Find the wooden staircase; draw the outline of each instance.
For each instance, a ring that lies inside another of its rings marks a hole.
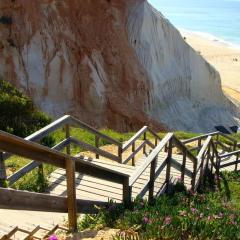
[[[180,180],[185,186],[193,191],[197,190],[198,186],[202,183],[206,173],[207,168],[218,176],[221,170],[239,170],[239,157],[240,153],[239,144],[229,136],[216,132],[181,141],[172,133],[166,134],[164,138],[160,138],[156,133],[146,126],[141,129],[129,140],[123,144],[103,134],[84,123],[70,116],[64,116],[39,131],[24,139],[0,131],[0,148],[3,152],[0,156],[0,181],[7,181],[10,186],[38,166],[41,170],[42,164],[50,164],[56,166],[57,170],[52,173],[49,180],[50,186],[47,193],[40,194],[29,192],[19,191],[12,189],[0,188],[0,208],[8,209],[57,212],[68,212],[69,227],[70,231],[76,229],[77,213],[94,213],[98,210],[94,206],[105,206],[110,199],[119,203],[123,202],[127,204],[137,197],[147,198],[150,202],[160,194],[168,191],[171,184]],[[6,174],[5,162],[12,154],[27,158],[32,160],[27,165],[10,176]],[[65,140],[58,143],[51,149],[38,144],[41,139],[54,131],[64,127],[66,134]],[[71,136],[71,127],[78,127],[95,135],[95,145],[91,145],[83,140]],[[88,156],[84,155],[72,156],[70,150],[70,144],[79,146],[85,150],[89,151],[94,155]],[[38,228],[26,231],[20,228],[14,228],[6,235],[9,239],[18,232],[25,233],[29,239]],[[109,151],[99,145],[101,139],[116,147],[114,151]],[[61,150],[66,149],[66,154]],[[50,233],[51,228],[46,234]]]

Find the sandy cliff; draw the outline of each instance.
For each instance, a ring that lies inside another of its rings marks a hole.
[[[95,126],[106,126],[121,130],[135,129],[145,124],[154,126],[159,129],[168,128],[201,131],[209,131],[217,124],[235,124],[238,117],[238,113],[235,107],[222,93],[219,74],[185,43],[178,32],[161,14],[157,12],[144,0],[89,0],[85,1],[73,0],[5,0],[0,2],[0,75],[4,78],[17,86],[31,96],[39,107],[53,115],[57,116],[67,113],[73,114]]]

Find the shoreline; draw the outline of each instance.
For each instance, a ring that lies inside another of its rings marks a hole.
[[[184,29],[179,29],[182,36],[188,44],[200,54],[220,73],[222,86],[223,90],[229,89],[228,95],[231,89],[240,93],[240,46],[230,43],[218,38],[213,35],[206,33],[197,32],[191,31]]]
[[[192,31],[184,28],[180,28],[178,29],[182,36],[183,35],[189,35],[201,38],[209,41],[213,43],[214,44],[221,46],[232,48],[239,49],[240,51],[240,41],[238,44],[236,43],[231,42],[223,39],[223,38],[218,37],[210,33],[206,32],[196,31]]]

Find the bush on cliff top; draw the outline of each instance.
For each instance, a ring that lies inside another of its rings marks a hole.
[[[39,111],[35,108],[33,103],[30,98],[27,97],[6,81],[0,80],[0,130],[2,130],[21,137],[25,137],[45,126],[51,122],[51,118],[50,118],[43,112]]]

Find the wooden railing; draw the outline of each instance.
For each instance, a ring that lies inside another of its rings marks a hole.
[[[0,150],[16,155],[30,159],[34,159],[41,163],[46,163],[61,168],[66,169],[67,189],[67,198],[63,198],[55,197],[44,194],[29,193],[13,190],[12,190],[11,194],[6,194],[5,189],[0,189],[1,198],[0,199],[0,207],[9,206],[14,208],[13,205],[18,209],[30,209],[51,211],[68,210],[69,216],[69,225],[71,229],[76,229],[76,220],[77,206],[89,209],[89,205],[92,207],[99,202],[78,201],[77,205],[75,182],[75,172],[83,173],[98,178],[121,184],[123,185],[123,202],[128,200],[125,189],[126,184],[129,180],[129,175],[127,174],[99,166],[89,162],[79,159],[58,151],[55,149],[50,149],[37,143],[31,142],[4,132],[0,131]],[[3,164],[4,160],[0,162]]]
[[[191,146],[189,149],[192,151],[196,151],[199,152],[202,147],[202,145],[203,141],[207,139],[210,136],[212,136],[212,140],[214,143],[216,147],[217,150],[219,145],[221,149],[225,151],[235,151],[239,145],[237,141],[233,138],[227,135],[220,132],[213,132],[211,133],[210,133],[202,135],[188,139],[181,141],[186,145],[196,143],[197,143],[197,146],[195,147]],[[225,139],[224,143],[220,140],[222,139]]]

